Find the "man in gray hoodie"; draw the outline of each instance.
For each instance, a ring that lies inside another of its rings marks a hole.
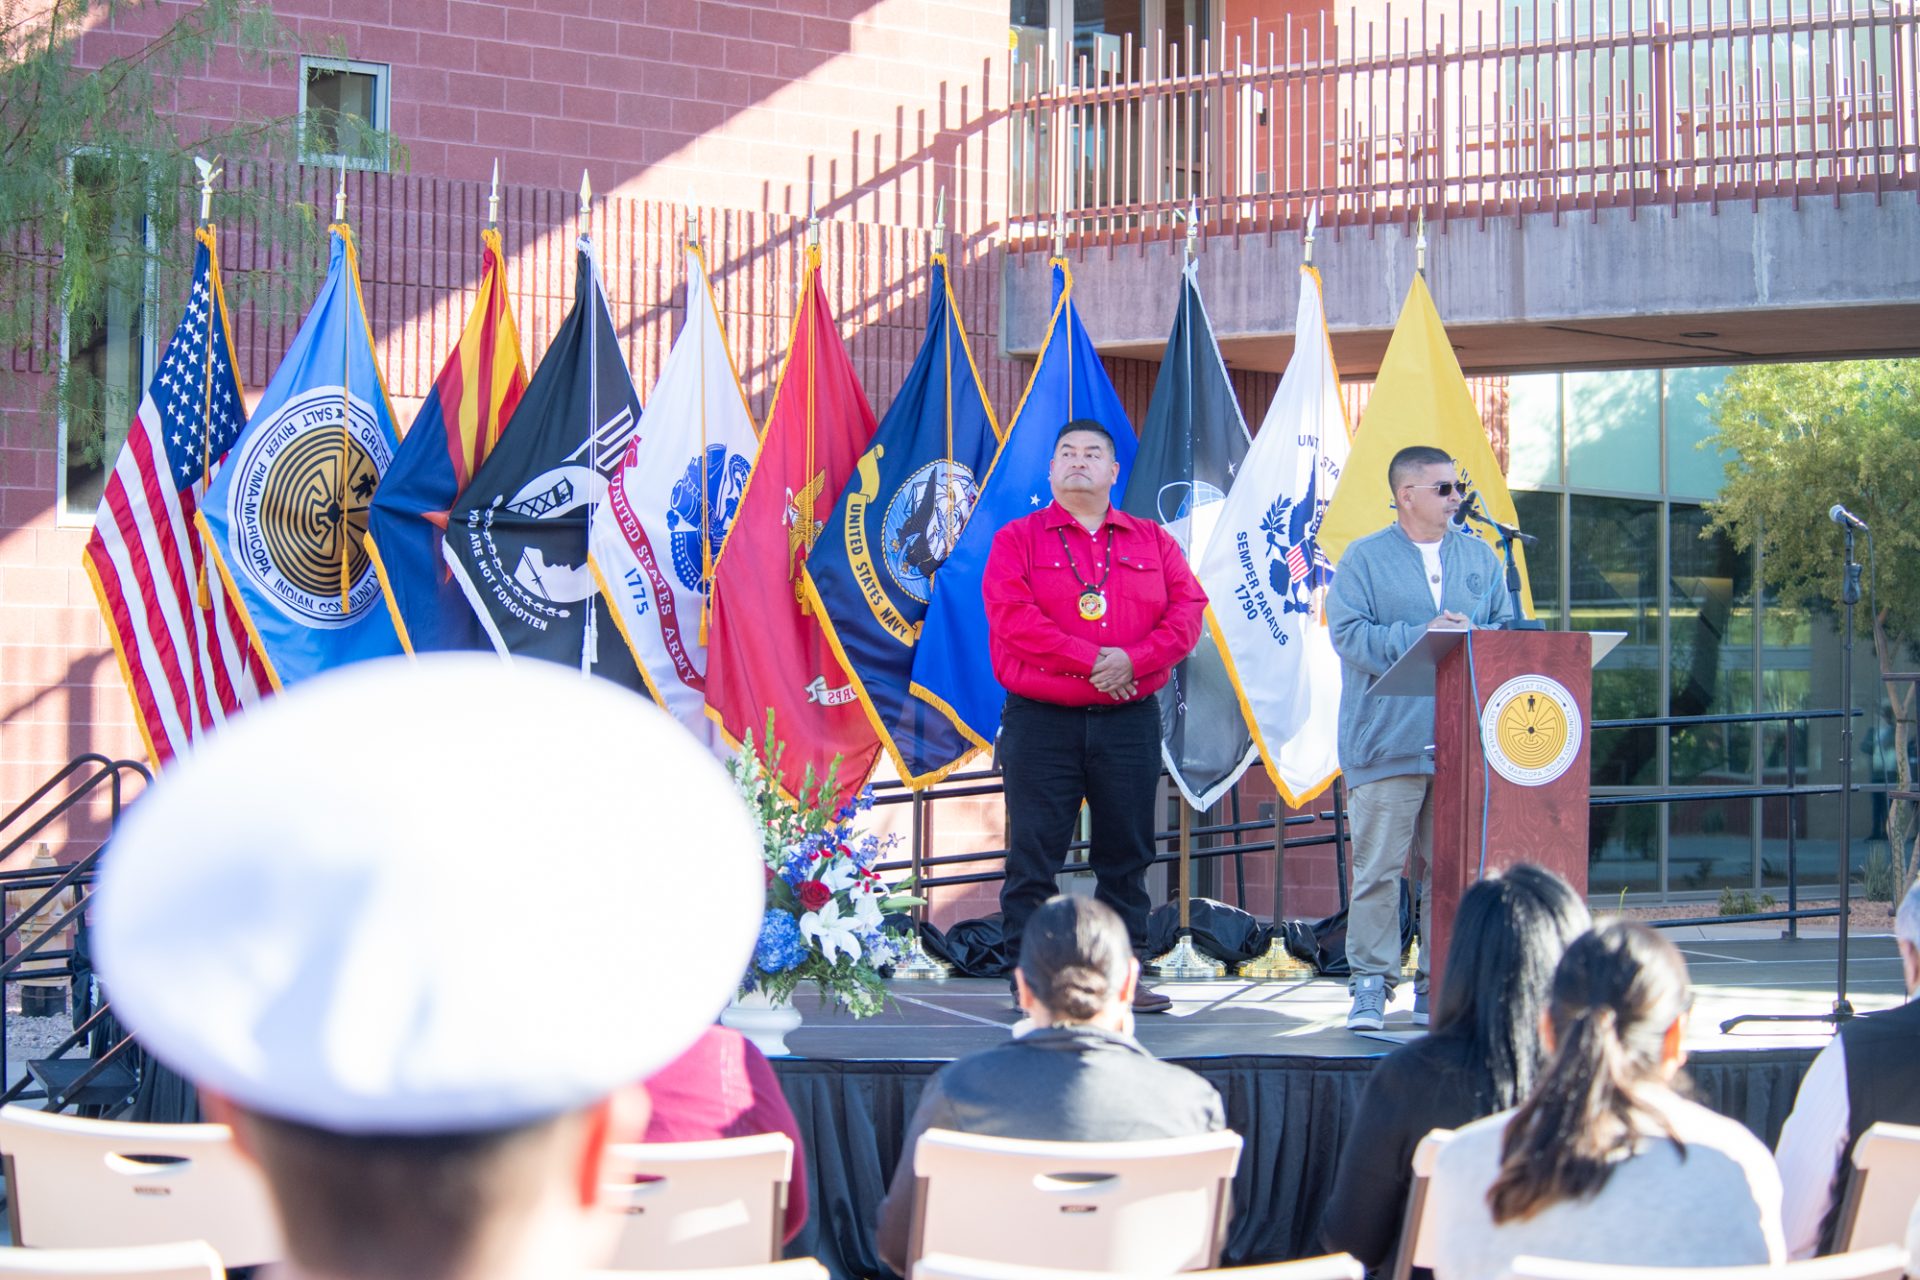
[[[1396,522],[1349,545],[1339,562],[1326,607],[1333,644],[1343,663],[1338,755],[1347,786],[1352,839],[1352,882],[1347,931],[1351,1030],[1379,1030],[1399,972],[1399,878],[1410,861],[1420,883],[1419,904],[1430,897],[1431,880],[1434,699],[1430,697],[1385,697],[1372,691],[1380,676],[1429,630],[1501,627],[1511,614],[1499,559],[1483,541],[1450,523],[1465,495],[1451,456],[1436,447],[1414,446],[1397,452],[1388,468]],[[1426,971],[1424,944],[1416,984],[1415,1023],[1424,1026]]]

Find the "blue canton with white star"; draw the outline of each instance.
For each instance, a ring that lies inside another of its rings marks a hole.
[[[201,479],[206,460],[218,460],[227,452],[245,424],[245,409],[225,338],[221,308],[211,286],[211,260],[206,244],[198,245],[190,300],[180,323],[161,356],[148,391],[155,405],[170,473],[181,490]],[[210,441],[202,434],[211,428]]]

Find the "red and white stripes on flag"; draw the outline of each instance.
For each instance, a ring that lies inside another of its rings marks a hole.
[[[195,739],[271,689],[267,673],[254,656],[240,615],[209,565],[193,518],[209,467],[223,457],[247,417],[238,384],[213,229],[198,229],[192,288],[184,314],[155,369],[100,504],[84,556],[151,761],[158,767],[190,747]]]

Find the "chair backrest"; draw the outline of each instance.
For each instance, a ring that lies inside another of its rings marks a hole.
[[[20,1247],[0,1247],[0,1276],[12,1280],[221,1280],[225,1274],[220,1257],[208,1243],[196,1240],[163,1244],[100,1249],[36,1249]]]
[[[625,1218],[611,1267],[626,1271],[742,1267],[773,1262],[780,1257],[788,1186],[792,1176],[793,1143],[783,1132],[701,1142],[614,1145],[610,1150],[604,1189],[607,1206]]]
[[[1243,1141],[1230,1130],[1181,1138],[1111,1143],[1025,1141],[934,1129],[923,1134],[913,1155],[917,1191],[907,1261],[934,1253],[1092,1270],[1150,1275],[1216,1266],[1231,1205],[1230,1188]]]
[[[1905,1244],[1909,1220],[1920,1197],[1920,1127],[1878,1122],[1870,1126],[1855,1145],[1835,1237],[1836,1251],[1856,1251],[1884,1244]]]
[[[1426,1134],[1417,1146],[1412,1158],[1412,1178],[1398,1242],[1390,1274],[1391,1280],[1408,1280],[1413,1265],[1432,1268],[1432,1231],[1426,1208],[1432,1173],[1440,1151],[1455,1134],[1451,1129],[1435,1129]]]
[[[1907,1250],[1901,1246],[1881,1247],[1778,1265],[1764,1264],[1724,1267],[1633,1266],[1566,1261],[1527,1256],[1517,1257],[1507,1272],[1504,1280],[1900,1280],[1908,1264]]]
[[[13,1105],[0,1108],[0,1146],[9,1190],[8,1215],[14,1243],[33,1248],[98,1248],[205,1240],[230,1269],[280,1260],[283,1250],[276,1214],[265,1182],[253,1164],[240,1154],[226,1125],[139,1124],[80,1118]]]
[[[913,1265],[911,1280],[1115,1280],[1113,1273],[1060,1270],[1014,1263],[990,1262],[944,1254],[926,1254]],[[1349,1254],[1342,1253],[1283,1263],[1180,1273],[1181,1280],[1363,1280],[1365,1267]]]
[[[680,1271],[649,1271],[647,1280],[829,1280],[829,1271],[814,1258],[801,1258],[749,1266],[702,1268]],[[634,1272],[621,1270],[600,1270],[581,1273],[580,1280],[629,1280]]]

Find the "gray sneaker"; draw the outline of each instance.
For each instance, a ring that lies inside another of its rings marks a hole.
[[[1428,993],[1424,991],[1417,991],[1415,995],[1412,1013],[1412,1024],[1417,1027],[1428,1027],[1430,1023]]]
[[[1377,976],[1357,978],[1352,988],[1353,1002],[1346,1021],[1347,1029],[1357,1031],[1377,1031],[1383,1029],[1385,1008],[1388,998],[1384,978]]]

